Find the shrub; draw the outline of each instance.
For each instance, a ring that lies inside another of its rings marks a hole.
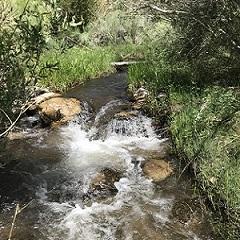
[[[56,36],[62,33],[62,32],[72,28],[78,28],[82,33],[83,31],[86,26],[90,21],[94,17],[95,13],[96,0],[80,0],[82,1],[76,0],[44,0],[45,2],[51,9],[49,12],[50,14],[50,22],[51,26],[50,28],[52,35]]]
[[[220,83],[226,85],[238,85],[240,77],[239,65],[240,41],[239,43],[240,34],[240,6],[239,1],[235,0],[230,1],[216,0],[209,1],[205,0],[195,1],[189,0],[157,1],[154,0],[150,1],[143,1],[145,8],[148,8],[152,15],[170,20],[179,37],[175,39],[174,46],[171,57],[176,61],[188,61],[193,70],[197,84]]]
[[[40,15],[29,8],[25,8],[24,12],[6,25],[5,28],[1,28],[0,33],[0,105],[2,110],[0,120],[4,129],[4,122],[8,121],[4,113],[11,117],[18,111],[22,102],[26,101],[28,95],[30,90],[29,87],[33,85],[37,82],[40,73],[39,64],[39,59],[45,44],[44,37],[42,31],[42,19]]]
[[[87,29],[87,33],[88,41],[93,44],[96,45],[121,44],[122,43],[142,43],[144,35],[145,27],[148,26],[148,22],[146,18],[141,16],[134,16],[124,11],[120,10],[111,11],[105,15],[101,15],[90,24]]]

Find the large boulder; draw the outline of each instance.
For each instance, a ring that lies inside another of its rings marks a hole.
[[[173,170],[169,162],[162,160],[148,160],[143,166],[143,173],[144,173],[146,177],[150,178],[154,182],[159,182],[164,180],[172,174]]]
[[[80,101],[74,98],[54,97],[40,103],[38,106],[38,110],[41,118],[45,125],[49,125],[54,122],[59,121],[62,123],[68,122],[68,121],[72,120],[75,116],[81,112],[81,108]]]

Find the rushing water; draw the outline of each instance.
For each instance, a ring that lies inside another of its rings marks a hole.
[[[130,108],[126,93],[126,73],[120,73],[109,77],[98,80],[93,80],[81,88],[75,88],[66,95],[76,97],[86,102],[83,113],[73,122],[57,130],[49,131],[45,130],[23,129],[23,138],[8,141],[5,145],[5,150],[1,153],[0,158],[3,165],[0,169],[0,202],[1,206],[0,219],[0,239],[7,239],[16,203],[25,204],[29,203],[25,209],[17,216],[13,239],[20,240],[116,240],[141,240],[145,239],[158,240],[203,239],[212,239],[205,214],[196,204],[196,210],[189,204],[181,211],[175,207],[176,203],[184,204],[184,199],[191,199],[193,195],[190,182],[186,176],[178,180],[177,172],[161,184],[155,184],[143,176],[141,163],[152,158],[166,157],[163,150],[166,145],[167,139],[157,136],[152,125],[152,120],[140,114],[128,120],[114,118],[114,114]],[[115,182],[115,191],[106,192],[98,191],[92,194],[91,183],[101,169],[116,169],[121,175],[120,180]],[[177,170],[177,163],[173,161],[173,164]]]

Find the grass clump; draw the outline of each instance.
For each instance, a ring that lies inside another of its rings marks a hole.
[[[106,73],[112,72],[111,62],[114,60],[114,52],[98,48],[92,49],[88,49],[72,48],[63,53],[54,50],[45,54],[43,57],[42,61],[47,63],[47,64],[56,62],[57,59],[57,70],[54,71],[39,83],[41,85],[61,90],[64,90],[71,86],[75,83],[82,83],[88,79],[92,78],[96,78]]]

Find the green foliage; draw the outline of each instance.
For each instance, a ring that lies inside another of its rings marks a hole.
[[[179,37],[175,39],[173,50],[171,56],[176,61],[188,61],[192,69],[195,76],[195,81],[199,84],[206,84],[210,81],[211,82],[220,83],[224,85],[239,85],[240,75],[239,66],[240,40],[240,6],[239,1],[234,0],[230,1],[216,0],[209,1],[205,0],[194,1],[188,0],[158,1],[151,0],[153,1],[145,1],[146,6],[148,6],[154,15],[160,17],[170,20]],[[149,2],[153,2],[153,5],[149,5]],[[157,7],[153,10],[151,6]]]
[[[0,25],[2,30],[8,28],[9,28],[9,27],[13,21],[14,17],[13,10],[12,12],[10,3],[4,0],[5,1],[0,2]]]
[[[170,62],[168,57],[169,49],[171,49],[171,45],[174,40],[176,36],[173,30],[170,25],[163,22],[156,25],[148,34],[153,35],[153,37],[150,36],[146,39],[145,60],[143,63],[135,65],[130,67],[129,72],[129,86],[132,90],[141,86],[148,88],[154,95],[157,95],[159,91],[163,90],[170,85],[181,85],[178,81],[184,81],[185,78],[189,79],[189,74],[188,68],[186,64],[181,62],[173,64],[174,63]],[[187,76],[182,78],[181,77],[175,76],[174,72],[176,72],[177,70],[180,75],[180,71]]]
[[[39,64],[39,59],[45,45],[44,37],[42,31],[42,20],[41,15],[29,8],[25,8],[24,12],[20,16],[13,20],[4,28],[0,29],[0,103],[1,108],[11,117],[14,109],[18,108],[21,102],[26,100],[29,93],[29,87],[35,84],[38,79],[40,72]],[[5,119],[6,120],[2,114],[0,119],[2,123]]]
[[[90,24],[86,30],[85,36],[90,44],[95,45],[103,45],[114,44],[131,43],[135,44],[138,43],[142,43],[143,41],[146,29],[150,24],[147,19],[148,18],[138,15],[134,15],[122,10],[117,9],[104,14],[106,15],[101,15],[97,18]]]
[[[94,15],[94,9],[96,1],[94,0],[80,0],[82,1],[76,0],[59,0],[59,7],[60,7],[63,14],[67,19],[70,23],[70,21],[76,21],[74,22],[80,24],[79,27],[83,30],[84,28],[90,21]]]
[[[111,51],[105,50],[99,48],[90,50],[86,49],[72,48],[62,53],[58,51],[48,52],[43,56],[42,62],[53,63],[58,59],[58,70],[53,72],[46,77],[41,83],[42,85],[57,89],[64,90],[75,83],[81,83],[86,80],[91,78],[95,78],[100,76],[105,73],[113,71],[111,67],[111,63],[114,59],[114,55]]]
[[[163,56],[163,58],[156,62],[155,61],[151,61],[133,66],[129,70],[129,79],[130,89],[137,88],[141,86],[148,88],[156,97],[159,92],[167,90],[170,88],[179,88],[187,90],[187,88],[192,87],[191,82],[192,84],[191,73],[190,68],[182,63],[181,62],[174,65],[169,65],[171,64],[165,61]]]
[[[222,89],[216,88],[211,88],[204,91],[198,98],[194,99],[186,104],[181,112],[176,114],[173,118],[171,131],[175,139],[176,147],[179,149],[184,149],[184,155],[188,156],[190,160],[191,159],[199,158],[200,152],[205,152],[203,146],[209,139],[212,140],[215,136],[221,130],[227,131],[231,120],[232,120],[234,115],[238,110],[238,102],[234,92]]]
[[[50,31],[52,35],[56,36],[60,34],[64,31],[69,30],[76,27],[82,32],[83,32],[86,26],[93,18],[95,14],[96,1],[94,0],[80,0],[82,1],[76,0],[44,0],[44,1],[51,9],[49,13],[50,21]]]

